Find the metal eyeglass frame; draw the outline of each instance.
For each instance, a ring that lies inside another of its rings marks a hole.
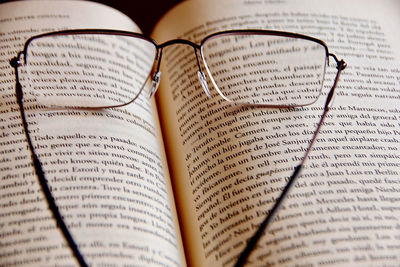
[[[324,109],[308,147],[299,165],[295,167],[293,172],[288,181],[274,205],[260,225],[258,229],[251,238],[237,260],[235,267],[243,266],[267,227],[273,220],[287,194],[296,180],[305,161],[309,154],[319,132],[328,111],[341,72],[347,65],[343,60],[339,60],[334,54],[328,52],[328,47],[323,41],[316,38],[300,34],[287,32],[267,30],[231,30],[214,33],[205,37],[199,45],[189,40],[181,39],[175,39],[167,41],[161,44],[157,44],[154,40],[142,34],[131,32],[115,30],[91,29],[83,29],[81,30],[67,30],[42,34],[31,37],[25,43],[23,51],[19,52],[16,57],[10,59],[10,65],[14,68],[16,81],[15,88],[16,100],[19,106],[23,127],[28,145],[32,158],[35,171],[40,185],[50,209],[64,237],[67,242],[80,266],[88,266],[85,260],[68,229],[56,204],[46,180],[41,163],[36,154],[29,132],[23,104],[23,93],[22,86],[19,81],[18,67],[22,65],[21,60],[22,54],[26,65],[27,60],[27,49],[31,41],[42,37],[59,35],[82,34],[99,34],[128,36],[146,40],[155,46],[156,52],[153,69],[156,66],[152,80],[152,85],[149,96],[153,95],[157,90],[160,78],[160,72],[159,72],[163,49],[168,46],[176,44],[182,44],[191,46],[194,50],[198,68],[198,74],[202,87],[209,98],[211,98],[204,73],[202,72],[198,53],[200,53],[202,61],[205,66],[209,77],[220,94],[225,100],[229,101],[219,90],[214,81],[205,61],[202,48],[204,43],[211,38],[222,35],[266,35],[296,38],[312,41],[321,45],[325,48],[326,56],[326,60],[329,66],[329,57],[332,57],[336,63],[337,73],[324,105]],[[136,97],[127,103],[113,106],[111,107],[118,107],[127,105],[131,103],[138,97],[145,86],[144,84]],[[293,108],[293,106],[261,105],[262,107],[279,108]],[[88,107],[83,109],[99,109],[108,108],[111,106],[105,106],[101,107]]]

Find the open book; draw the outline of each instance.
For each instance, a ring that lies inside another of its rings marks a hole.
[[[231,266],[271,207],[291,174],[303,155],[321,114],[325,95],[313,105],[296,109],[281,109],[235,106],[223,101],[211,86],[211,100],[203,91],[196,74],[196,60],[191,47],[178,45],[165,48],[161,70],[163,74],[155,100],[142,94],[136,102],[124,107],[92,111],[68,109],[43,110],[32,97],[24,98],[30,131],[54,197],[74,238],[87,261],[94,266]],[[342,73],[331,108],[300,176],[271,225],[266,231],[248,261],[250,266],[400,266],[400,75],[400,34],[400,1],[307,1],[263,0],[215,1],[184,1],[165,15],[157,25],[151,37],[160,43],[172,39],[180,38],[198,42],[210,33],[232,29],[270,29],[300,33],[316,37],[326,42],[330,50],[349,64]],[[113,9],[96,3],[75,1],[20,1],[0,4],[0,265],[71,266],[76,263],[48,208],[35,175],[15,98],[15,75],[8,61],[19,52],[27,38],[40,33],[65,29],[116,29],[136,32],[140,31],[128,17]],[[336,71],[332,66],[327,69],[325,87],[331,87]]]

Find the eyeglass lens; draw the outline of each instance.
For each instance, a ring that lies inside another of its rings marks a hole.
[[[29,44],[27,51],[27,69],[30,91],[40,103],[49,106],[74,107],[109,107],[127,104],[138,96],[151,72],[157,52],[156,46],[147,40],[133,36],[87,33],[49,36],[33,39]],[[238,33],[240,34],[223,34],[207,39],[201,47],[205,66],[215,87],[226,100],[237,103],[276,106],[302,106],[315,102],[320,93],[324,78],[326,59],[325,48],[320,44],[309,40],[284,36]]]
[[[156,48],[154,44],[144,39],[125,36],[102,34],[71,34],[65,35],[48,36],[32,40],[27,49],[27,69],[30,86],[26,89],[34,95],[41,104],[48,106],[75,107],[103,107],[123,105],[136,98],[140,92],[152,69],[156,54]]]

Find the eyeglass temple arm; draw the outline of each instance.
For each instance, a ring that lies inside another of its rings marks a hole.
[[[334,54],[328,54],[333,56],[337,63],[337,67],[338,71],[335,78],[334,83],[328,94],[325,104],[323,113],[316,129],[310,143],[300,164],[295,168],[293,173],[290,177],[286,185],[282,191],[279,197],[276,201],[274,205],[264,220],[259,226],[258,230],[254,234],[248,242],[247,245],[240,255],[234,267],[239,267],[243,266],[258,242],[268,225],[272,222],[280,207],[298,176],[308,155],[309,154],[319,132],[327,113],[329,110],[329,105],[333,97],[336,86],[340,76],[341,71],[347,67],[346,63],[342,60],[338,60]]]
[[[53,214],[53,215],[56,220],[57,224],[60,228],[63,235],[72,251],[80,266],[84,267],[88,266],[80,252],[67,227],[61,215],[52,195],[46,180],[44,174],[40,161],[36,155],[28,130],[28,126],[25,115],[24,111],[23,102],[23,94],[22,87],[19,81],[18,68],[21,64],[19,60],[21,53],[17,56],[10,60],[10,65],[14,68],[16,85],[15,84],[16,93],[16,99],[19,106],[23,126],[25,134],[31,154],[33,160],[34,168],[38,178],[39,183],[47,201],[49,208]]]

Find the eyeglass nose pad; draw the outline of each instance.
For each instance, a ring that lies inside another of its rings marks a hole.
[[[148,96],[148,98],[151,98],[156,92],[159,86],[161,74],[161,72],[157,71],[153,77],[152,82],[152,83]]]
[[[209,90],[206,78],[203,72],[199,70],[197,73],[198,75],[198,77],[203,89],[208,97],[211,99],[212,97],[210,93],[210,90]]]

